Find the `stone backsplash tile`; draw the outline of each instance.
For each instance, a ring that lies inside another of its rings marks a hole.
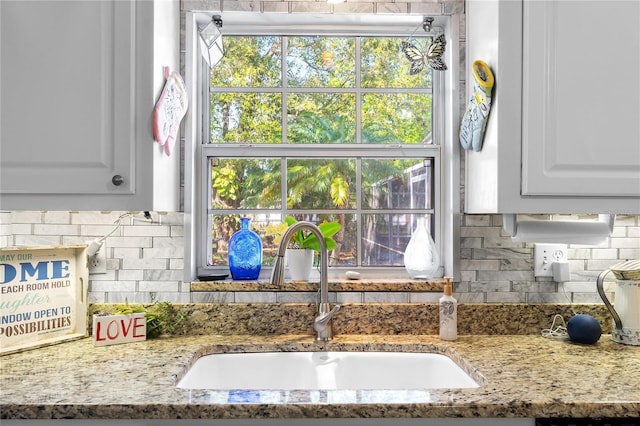
[[[533,272],[533,243],[513,243],[504,232],[500,215],[466,215],[462,217],[459,280],[454,283],[454,296],[462,303],[601,303],[595,287],[595,280],[601,271],[624,259],[640,258],[638,231],[640,223],[640,216],[618,216],[614,235],[601,245],[594,247],[569,246],[569,258],[572,280],[561,285],[548,278],[535,278]],[[283,288],[271,288],[268,283],[191,283],[183,281],[184,249],[183,215],[179,213],[154,213],[154,223],[140,220],[140,216],[126,217],[119,229],[106,239],[107,274],[90,276],[89,300],[98,303],[118,303],[127,300],[140,303],[162,300],[179,302],[271,303],[278,302],[305,303],[315,301],[317,290],[314,282],[302,287],[287,285]],[[83,243],[113,231],[113,224],[124,212],[57,212],[19,211],[0,213],[1,245],[49,245]],[[442,284],[391,280],[385,283],[364,280],[358,284],[347,281],[333,284],[331,299],[343,303],[421,303],[438,301]]]

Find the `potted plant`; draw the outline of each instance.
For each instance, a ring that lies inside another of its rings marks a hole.
[[[313,264],[314,256],[314,252],[320,251],[320,245],[315,235],[309,231],[300,230],[295,233],[291,239],[287,248],[286,254],[287,264],[292,280],[297,281],[308,281]],[[318,225],[318,226],[324,238],[328,251],[335,249],[338,245],[332,237],[341,229],[341,225],[337,222],[324,222]],[[287,216],[285,219],[286,226],[290,226],[298,221],[291,216]]]

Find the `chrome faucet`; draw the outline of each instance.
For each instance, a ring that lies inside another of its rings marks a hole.
[[[272,271],[271,282],[273,285],[282,286],[284,279],[284,268],[285,264],[284,259],[286,248],[295,233],[300,230],[306,229],[315,235],[319,243],[320,249],[320,300],[318,304],[318,308],[317,315],[314,321],[314,328],[317,332],[317,340],[326,341],[332,338],[332,316],[340,309],[340,305],[336,305],[331,309],[328,300],[328,251],[324,237],[319,227],[310,222],[300,221],[288,227],[283,235],[279,245],[274,266]]]

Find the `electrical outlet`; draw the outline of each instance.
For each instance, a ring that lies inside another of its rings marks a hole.
[[[566,244],[535,244],[534,253],[534,275],[537,277],[553,277],[552,263],[556,262],[565,262],[568,260],[567,253],[568,248]]]
[[[106,244],[103,243],[102,246],[95,255],[88,258],[88,266],[89,274],[107,274],[106,255]]]

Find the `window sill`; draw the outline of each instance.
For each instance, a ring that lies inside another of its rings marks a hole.
[[[347,292],[351,291],[364,292],[443,292],[445,280],[441,278],[429,280],[395,279],[375,278],[377,279],[366,279],[357,280],[341,279],[329,279],[329,292]],[[244,281],[222,280],[224,281],[192,281],[190,287],[191,292],[236,292],[256,291],[301,292],[318,290],[319,281],[287,281],[281,286],[274,285],[267,281],[262,280]]]

